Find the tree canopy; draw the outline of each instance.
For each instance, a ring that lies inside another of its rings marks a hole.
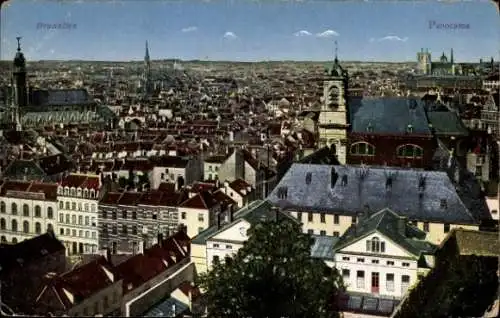
[[[310,253],[313,239],[309,234],[302,233],[300,225],[289,219],[275,221],[268,221],[256,224],[248,232],[249,239],[233,258],[228,258],[223,262],[215,262],[211,270],[199,278],[200,287],[206,290],[206,300],[209,317],[329,317],[339,317],[336,307],[337,294],[344,290],[343,281],[337,270],[329,268],[322,260],[312,258]]]

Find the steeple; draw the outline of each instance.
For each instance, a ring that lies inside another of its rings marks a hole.
[[[21,50],[21,46],[20,43],[21,37],[16,37],[18,43],[17,52],[14,59],[14,66],[16,69],[16,71],[25,71],[26,63],[24,55]]]
[[[150,59],[149,53],[148,42],[146,39],[145,46],[145,62],[148,63],[149,63]]]
[[[338,64],[338,43],[339,42],[335,41],[335,56],[334,63],[337,64]]]

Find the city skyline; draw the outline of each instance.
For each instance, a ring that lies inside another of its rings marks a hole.
[[[434,61],[444,52],[447,56],[453,47],[456,62],[476,62],[481,58],[499,60],[500,25],[496,6],[490,1],[450,3],[436,2],[417,3],[413,2],[394,3],[384,2],[292,2],[220,1],[216,2],[152,1],[146,6],[136,1],[112,1],[99,3],[11,1],[2,9],[2,60],[12,59],[17,47],[16,36],[23,36],[22,45],[27,60],[63,60],[136,61],[144,59],[144,43],[148,41],[152,60],[171,59],[198,60],[251,61],[278,60],[314,61],[332,60],[334,53],[334,41],[338,41],[338,53],[341,60],[356,61],[414,62],[418,51],[427,47],[432,53]]]

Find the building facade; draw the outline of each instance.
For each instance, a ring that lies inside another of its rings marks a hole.
[[[10,243],[14,244],[34,237],[42,234],[49,230],[57,232],[58,228],[57,219],[57,184],[16,181],[4,181],[0,189],[0,225],[1,243]]]
[[[75,174],[71,174],[64,178],[58,188],[58,236],[64,243],[68,255],[74,255],[96,253],[99,245],[98,218],[98,202],[100,195],[101,184],[99,176],[95,175]]]

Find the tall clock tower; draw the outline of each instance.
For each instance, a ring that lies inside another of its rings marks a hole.
[[[347,148],[347,132],[349,127],[348,110],[346,103],[346,99],[348,87],[348,72],[342,68],[339,63],[336,51],[334,63],[329,68],[325,70],[325,76],[323,84],[323,97],[321,109],[318,121],[319,149],[327,146],[334,149],[338,160],[341,164],[346,164]]]

